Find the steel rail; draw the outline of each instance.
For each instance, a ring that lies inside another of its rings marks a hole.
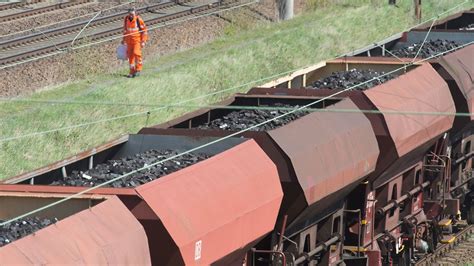
[[[46,38],[45,36],[49,37],[53,37],[70,33],[78,31],[82,29],[90,20],[86,20],[69,25],[58,28],[42,31],[42,33],[37,33],[11,39],[6,41],[0,42],[0,46],[3,49],[7,49],[23,45],[41,40]],[[123,12],[119,12],[102,17],[95,20],[91,23],[90,27],[93,27],[123,19],[123,18],[128,12],[124,11]],[[178,5],[173,2],[166,2],[164,3],[154,4],[146,7],[138,8],[136,13],[141,13],[156,9],[163,9]]]
[[[5,22],[27,17],[44,13],[74,6],[80,5],[91,2],[91,0],[73,0],[75,1],[70,1],[62,3],[58,3],[42,7],[37,8],[33,8],[33,9],[10,14],[1,16],[0,18],[0,22]]]
[[[37,3],[42,2],[42,0],[31,0],[28,2],[17,2],[1,4],[0,7],[0,11],[2,11],[15,8],[22,7],[30,5]]]

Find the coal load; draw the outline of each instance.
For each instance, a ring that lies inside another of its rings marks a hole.
[[[460,30],[463,30],[470,31],[474,30],[474,24],[470,24],[465,27],[460,28]]]
[[[319,89],[347,89],[359,85],[353,89],[360,90],[365,90],[386,82],[396,77],[395,75],[389,74],[385,74],[385,72],[380,72],[368,69],[368,70],[352,69],[348,71],[344,71],[334,72],[329,76],[314,82],[312,85],[312,88]]]
[[[396,50],[390,52],[400,58],[414,58],[416,54],[420,51],[417,58],[427,58],[438,55],[441,53],[461,46],[462,44],[455,41],[445,40],[441,40],[431,40],[424,43],[422,47],[421,46],[422,42],[416,43],[406,47]],[[389,53],[387,53],[386,56],[393,56]]]
[[[55,218],[51,219],[45,219],[37,217],[30,218],[24,218],[0,227],[0,247],[8,244],[14,241],[29,235],[58,221],[59,220]]]
[[[234,131],[239,131],[256,125],[281,115],[289,112],[291,110],[241,110],[237,111],[234,111],[220,118],[212,120],[210,123],[198,126],[199,129],[216,129]],[[280,127],[309,113],[309,111],[297,111],[260,126],[251,129],[251,131],[266,131]],[[276,104],[273,108],[298,108],[298,106],[285,105],[281,104]]]
[[[113,179],[130,172],[150,165],[159,161],[173,156],[180,153],[173,150],[156,150],[152,149],[142,153],[116,160],[110,160],[84,172],[80,171],[72,171],[71,174],[64,178],[53,182],[51,185],[72,186],[91,187]],[[209,155],[198,153],[189,153],[160,164],[155,165],[146,169],[120,179],[104,186],[117,188],[128,187],[136,187],[191,165],[210,157]]]

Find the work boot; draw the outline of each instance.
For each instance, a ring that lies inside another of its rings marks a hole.
[[[140,71],[137,71],[134,75],[134,77],[139,77],[140,75]]]
[[[134,78],[135,76],[135,74],[131,74],[127,75],[127,78]]]

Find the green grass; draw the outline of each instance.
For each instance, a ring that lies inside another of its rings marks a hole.
[[[242,29],[234,24],[225,30],[226,34],[208,45],[160,58],[147,58],[142,77],[135,79],[122,78],[127,69],[122,69],[113,74],[93,75],[79,81],[66,84],[30,95],[25,99],[67,99],[81,101],[102,101],[166,105],[228,88],[234,89],[188,103],[194,105],[212,103],[233,93],[246,91],[252,86],[264,83],[263,78],[309,65],[380,40],[415,24],[412,14],[412,0],[399,1],[399,8],[389,7],[385,3],[376,5],[362,4],[356,6],[332,4],[325,8],[316,8],[290,21],[274,24],[245,25]],[[27,171],[61,159],[124,134],[135,132],[146,125],[146,113],[134,117],[36,136],[0,142],[0,179]],[[84,123],[139,112],[151,111],[147,125],[160,123],[195,108],[187,107],[160,109],[142,106],[55,104],[16,102],[1,102],[0,107],[0,139]],[[429,18],[463,1],[424,0],[423,5],[424,18]],[[262,81],[238,87],[255,80]],[[317,0],[313,0],[313,6],[317,6]]]

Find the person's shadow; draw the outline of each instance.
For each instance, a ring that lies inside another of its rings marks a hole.
[[[110,75],[110,76],[116,78],[120,77],[124,77],[127,78],[128,74],[113,73],[111,74]]]

